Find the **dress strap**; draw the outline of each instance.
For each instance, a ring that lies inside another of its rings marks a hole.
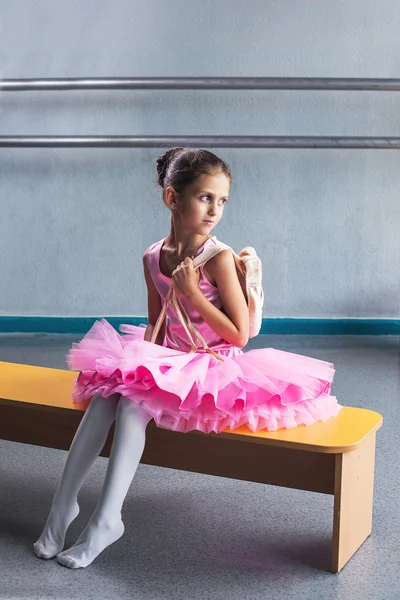
[[[163,239],[154,243],[147,248],[144,253],[150,273],[153,279],[157,275],[158,271],[158,264],[160,248],[165,240]]]

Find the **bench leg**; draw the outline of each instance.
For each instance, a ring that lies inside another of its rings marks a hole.
[[[375,440],[376,436],[375,432],[369,435],[356,450],[337,455],[335,463],[334,506],[333,538],[332,553],[332,572],[339,572],[356,551],[370,534],[372,530],[372,515],[375,453]]]

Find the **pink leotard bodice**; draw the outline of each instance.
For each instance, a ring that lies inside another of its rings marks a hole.
[[[218,335],[193,308],[189,301],[182,295],[181,300],[192,322],[198,330],[210,348],[223,355],[234,355],[243,352],[238,348],[234,347]],[[149,246],[145,253],[148,267],[153,281],[163,303],[173,280],[160,272],[160,254],[165,238]],[[167,347],[186,352],[190,351],[190,344],[186,333],[184,329],[172,308],[168,305],[167,310],[167,316],[169,320],[167,326],[165,344]],[[221,310],[222,305],[218,289],[207,278],[204,273],[203,267],[199,267],[200,273],[199,288],[207,299],[215,306]],[[198,250],[196,256],[203,252],[209,245],[218,243],[214,235],[206,241]]]

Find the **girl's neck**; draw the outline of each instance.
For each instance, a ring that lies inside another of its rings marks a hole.
[[[179,257],[194,256],[198,250],[202,246],[213,236],[211,235],[206,235],[190,234],[177,238],[172,231],[165,239],[164,244]]]
[[[212,235],[204,235],[206,236],[190,233],[180,233],[171,228],[170,234],[165,239],[164,244],[179,257],[194,256],[198,250],[206,241],[212,237]]]

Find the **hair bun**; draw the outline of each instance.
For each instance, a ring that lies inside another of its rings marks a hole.
[[[176,147],[171,149],[170,149],[163,154],[158,158],[156,162],[156,166],[158,177],[158,181],[159,185],[163,188],[164,186],[164,182],[169,165],[174,157],[185,149],[181,147]]]

